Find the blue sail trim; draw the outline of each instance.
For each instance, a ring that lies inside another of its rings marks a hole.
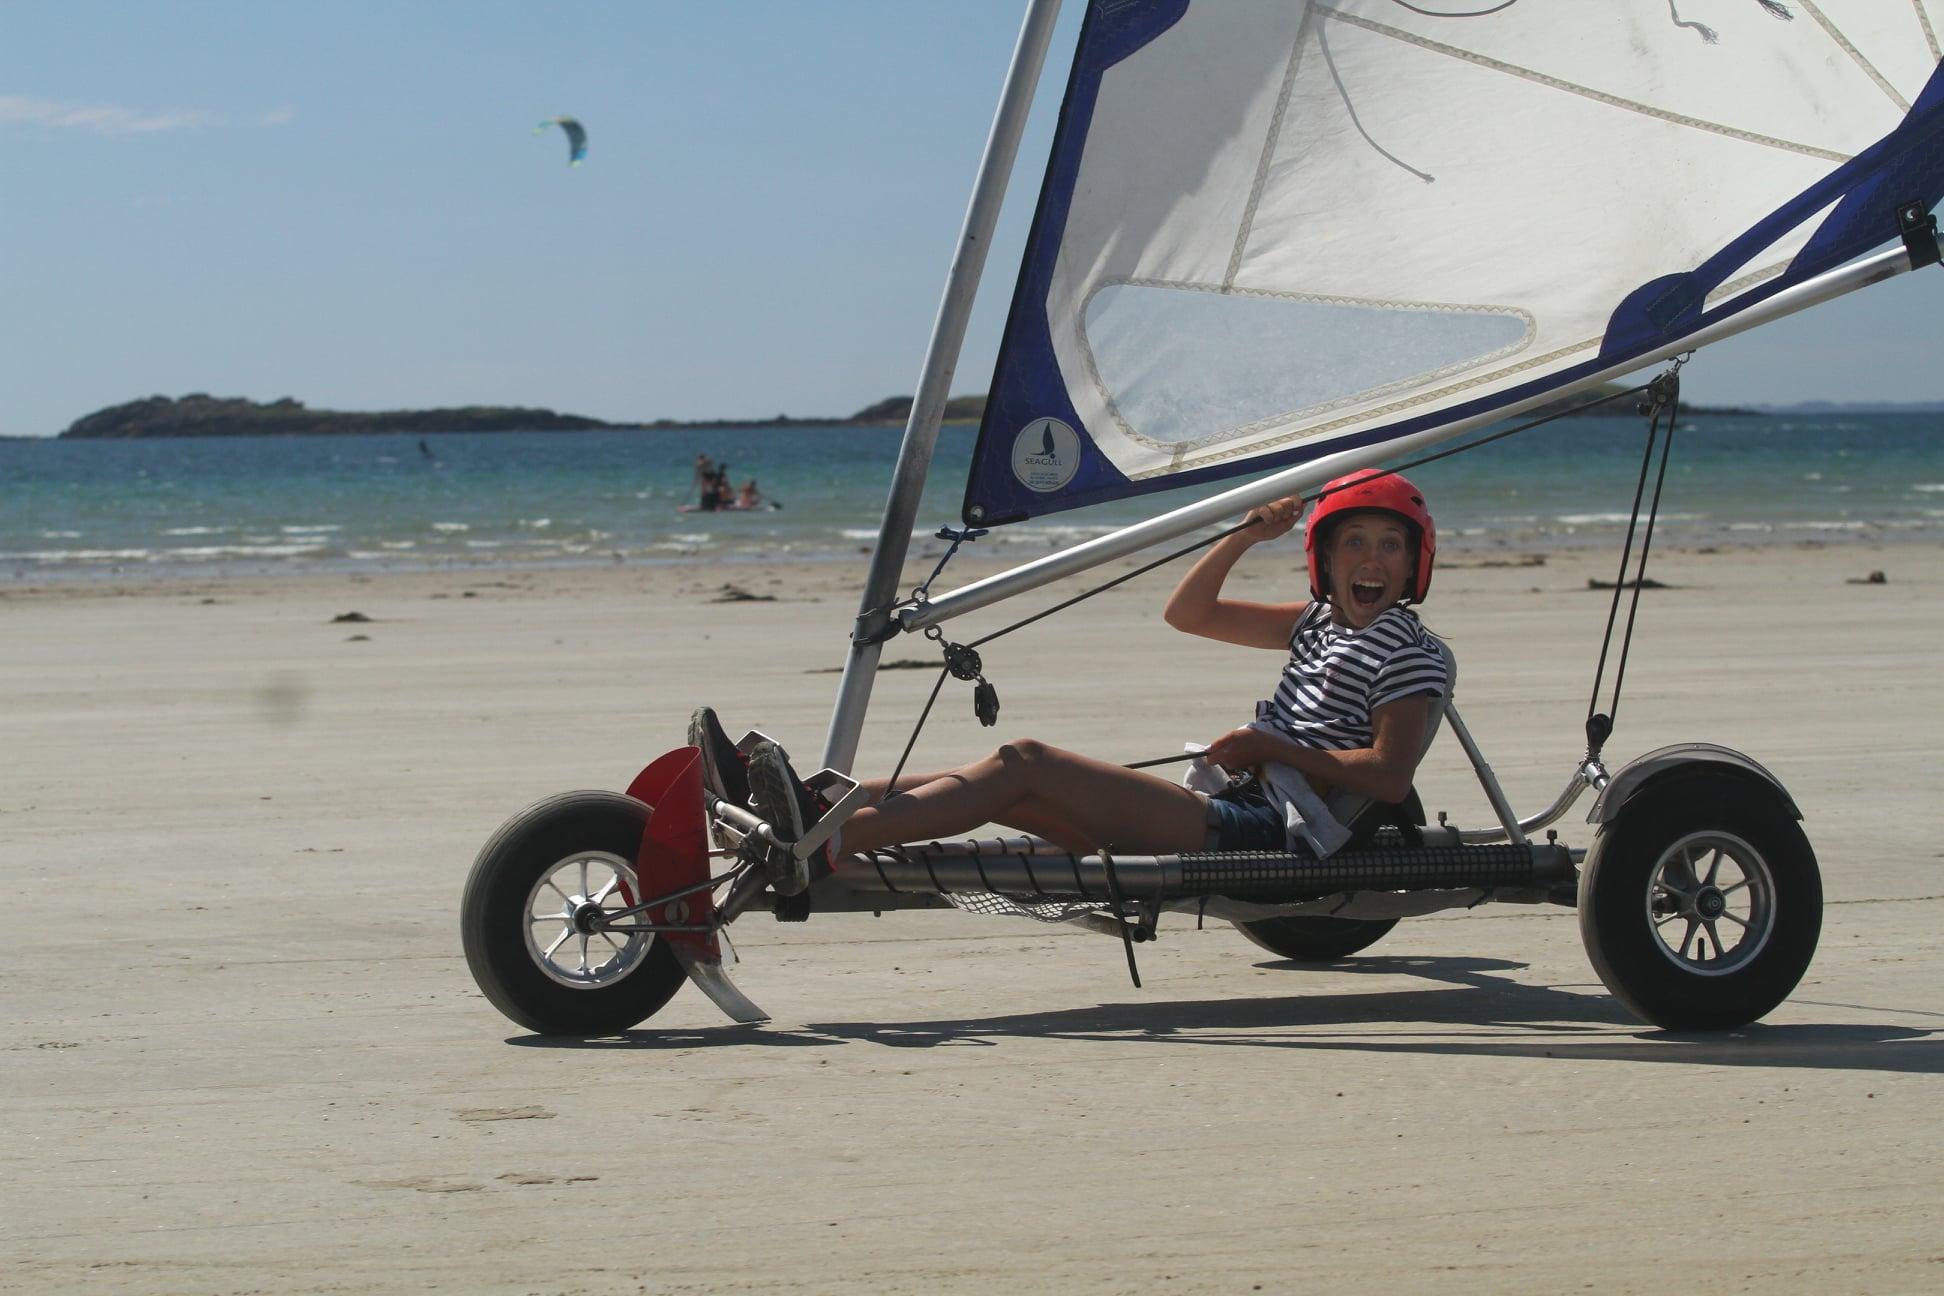
[[[1897,209],[1914,201],[1933,209],[1944,197],[1944,65],[1934,73],[1902,122],[1891,132],[1732,240],[1695,270],[1650,281],[1626,296],[1615,311],[1597,358],[1487,397],[1360,433],[1152,479],[1129,480],[1093,448],[1064,390],[1044,309],[1102,77],[1112,67],[1179,22],[1191,0],[1095,0],[1087,14],[977,442],[962,509],[966,523],[989,526],[1145,494],[1282,469],[1343,451],[1371,447],[1541,396],[1648,354],[1898,237]],[[1065,421],[1081,438],[1080,463],[1069,483],[1055,494],[1026,488],[1012,472],[1012,442],[1022,427],[1046,417]],[[1833,202],[1834,208],[1783,273],[1710,311],[1704,299],[1765,248]]]
[[[1944,66],[1938,68],[1899,127],[1761,220],[1692,271],[1658,278],[1629,293],[1610,318],[1600,355],[1603,368],[1700,328],[1704,299],[1777,240],[1832,203],[1838,204],[1797,255],[1783,277],[1737,303],[1742,306],[1832,268],[1895,237],[1898,207],[1919,200],[1927,210],[1944,197]]]
[[[1011,440],[1026,424],[1043,417],[1057,418],[1085,436],[1054,361],[1051,332],[1043,310],[1104,73],[1166,32],[1186,14],[1191,0],[1091,0],[1084,19],[1018,281],[988,395],[961,514],[969,525],[986,525],[1130,495],[1130,482],[1096,453],[1085,453],[1069,489],[1055,502],[1020,485],[1011,472]],[[1066,502],[1081,492],[1089,498]]]

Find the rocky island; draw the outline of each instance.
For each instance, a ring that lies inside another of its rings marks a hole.
[[[615,426],[596,419],[520,407],[478,406],[410,411],[350,412],[313,409],[290,397],[267,402],[195,393],[178,398],[155,396],[107,408],[79,419],[58,435],[63,438],[108,439],[199,436],[371,433],[413,434],[502,431],[566,431],[600,429]]]
[[[699,420],[660,419],[637,423],[616,423],[539,408],[479,406],[402,411],[352,412],[312,409],[290,396],[267,402],[194,393],[177,398],[158,395],[106,408],[80,418],[59,434],[62,439],[113,439],[250,435],[409,434],[611,430],[850,425],[903,427],[913,398],[888,397],[848,416],[806,417],[779,414],[771,418]],[[976,422],[983,411],[983,396],[959,396],[949,400],[944,417],[947,422]]]

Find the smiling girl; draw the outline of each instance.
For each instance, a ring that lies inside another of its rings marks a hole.
[[[1421,601],[1429,589],[1436,532],[1420,491],[1399,475],[1366,470],[1329,483],[1305,534],[1311,601],[1260,603],[1221,597],[1232,567],[1251,547],[1287,535],[1302,514],[1302,500],[1291,497],[1251,511],[1255,524],[1221,539],[1185,575],[1164,608],[1169,625],[1206,638],[1287,653],[1275,696],[1258,704],[1256,723],[1226,732],[1209,744],[1208,758],[1233,771],[1292,771],[1320,796],[1335,788],[1385,803],[1405,799],[1424,745],[1431,703],[1448,689],[1446,662],[1435,642],[1406,604]],[[825,851],[824,869],[846,853],[961,834],[993,822],[1038,835],[1079,854],[1106,849],[1134,853],[1288,849],[1293,820],[1278,778],[1247,779],[1211,797],[1155,776],[1023,738],[959,769],[905,777],[891,796],[883,779],[868,783],[869,799]],[[744,763],[706,708],[691,725],[691,742],[703,747],[705,774],[717,794],[740,800],[745,786],[757,813],[788,837],[802,834],[805,815],[815,811],[779,747],[761,742]],[[1301,814],[1313,821],[1321,804],[1299,793]]]

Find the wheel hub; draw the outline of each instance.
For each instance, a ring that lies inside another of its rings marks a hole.
[[[1746,966],[1762,951],[1775,924],[1774,885],[1764,857],[1747,840],[1712,828],[1687,834],[1668,845],[1651,873],[1645,907],[1662,953],[1689,975],[1726,976]]]
[[[644,959],[655,937],[634,931],[613,932],[611,925],[617,911],[641,891],[631,860],[608,852],[590,851],[570,853],[540,874],[530,890],[525,911],[524,943],[535,965],[550,981],[576,989],[599,989],[628,976]]]

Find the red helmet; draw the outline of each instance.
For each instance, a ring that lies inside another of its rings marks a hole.
[[[1365,468],[1329,482],[1308,521],[1305,542],[1312,596],[1320,601],[1327,597],[1323,587],[1320,546],[1331,527],[1330,519],[1354,512],[1374,510],[1393,514],[1415,530],[1419,543],[1414,590],[1410,602],[1422,602],[1429,590],[1436,549],[1435,525],[1420,491],[1401,475]]]

